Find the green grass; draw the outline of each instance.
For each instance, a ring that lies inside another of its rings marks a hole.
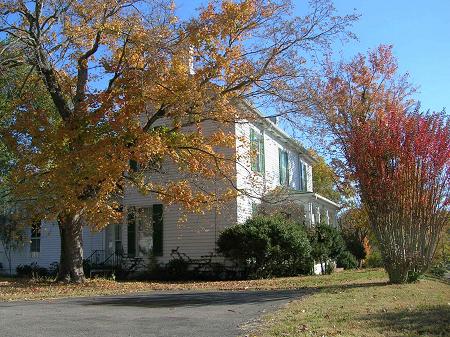
[[[285,308],[266,317],[260,330],[249,335],[253,337],[284,336],[356,336],[360,337],[371,336],[377,337],[426,336],[450,336],[450,285],[441,281],[430,279],[424,279],[414,284],[398,285],[390,285],[375,278],[369,282],[376,274],[370,271],[353,273],[348,272],[331,277],[337,282],[324,284],[306,298],[292,302]],[[353,281],[341,283],[341,280],[350,276],[354,277]]]

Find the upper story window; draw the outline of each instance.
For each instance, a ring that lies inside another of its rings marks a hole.
[[[35,253],[39,253],[40,251],[41,228],[41,222],[37,222],[32,225],[31,229],[30,246],[30,251],[32,254]]]
[[[284,186],[288,186],[289,184],[289,173],[288,156],[288,152],[284,150],[280,149],[279,150],[279,179],[280,185]]]
[[[264,173],[265,158],[264,157],[264,139],[263,134],[257,133],[254,129],[250,129],[250,144],[252,153],[251,162],[251,167],[252,171],[260,173]]]
[[[299,162],[299,190],[303,191],[307,191],[307,166],[304,162],[300,161]]]

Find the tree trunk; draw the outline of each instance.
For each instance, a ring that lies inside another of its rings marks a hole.
[[[59,268],[58,274],[55,281],[80,283],[85,282],[85,277],[83,269],[83,257],[82,234],[82,225],[78,216],[67,215],[60,218],[59,225],[61,244],[61,248]]]
[[[388,274],[389,278],[389,282],[393,284],[400,284],[407,283],[408,281],[408,276],[409,270],[408,266],[405,266],[397,264],[392,264],[390,265],[385,265],[385,268]]]

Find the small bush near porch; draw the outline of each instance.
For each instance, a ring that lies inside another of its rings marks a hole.
[[[242,271],[245,278],[263,278],[279,276],[292,276],[302,274],[310,274],[313,267],[313,260],[311,254],[312,249],[306,232],[302,225],[287,220],[281,216],[263,216],[259,215],[249,219],[245,223],[235,225],[224,230],[220,235],[217,244],[218,244],[219,252],[236,263]]]

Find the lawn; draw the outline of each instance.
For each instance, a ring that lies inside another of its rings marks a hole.
[[[101,279],[89,280],[83,284],[78,284],[71,285],[56,283],[49,281],[40,281],[0,278],[0,301],[28,300],[84,296],[123,294],[161,290],[246,290],[279,289],[298,289],[302,288],[306,291],[317,291],[321,289],[329,289],[338,286],[344,285],[377,283],[382,284],[387,281],[385,274],[382,270],[374,269],[357,272],[343,272],[325,276],[310,276],[270,279],[264,280],[230,281],[204,282],[119,282],[111,280]]]
[[[309,276],[259,280],[203,282],[120,282],[103,279],[95,279],[79,285],[71,285],[56,283],[49,281],[40,281],[0,278],[0,301],[30,300],[69,297],[124,294],[162,290],[229,290],[302,289],[309,295],[300,300],[292,302],[284,308],[265,317],[258,331],[250,334],[251,337],[287,336],[380,336],[394,337],[409,336],[450,336],[450,284],[428,278],[413,284],[403,285],[388,285],[385,271],[378,269],[358,271],[346,271],[325,276]]]
[[[375,337],[450,336],[450,285],[441,281],[430,279],[424,279],[414,284],[400,285],[390,285],[378,282],[374,277],[375,282],[362,284],[358,278],[354,282],[343,285],[339,282],[321,287],[318,291],[302,300],[294,301],[281,310],[265,317],[263,325],[256,333],[250,334],[251,337],[259,337],[278,336],[282,337],[297,336],[353,336],[363,337],[368,336]],[[368,272],[367,276],[371,278],[377,274]]]

